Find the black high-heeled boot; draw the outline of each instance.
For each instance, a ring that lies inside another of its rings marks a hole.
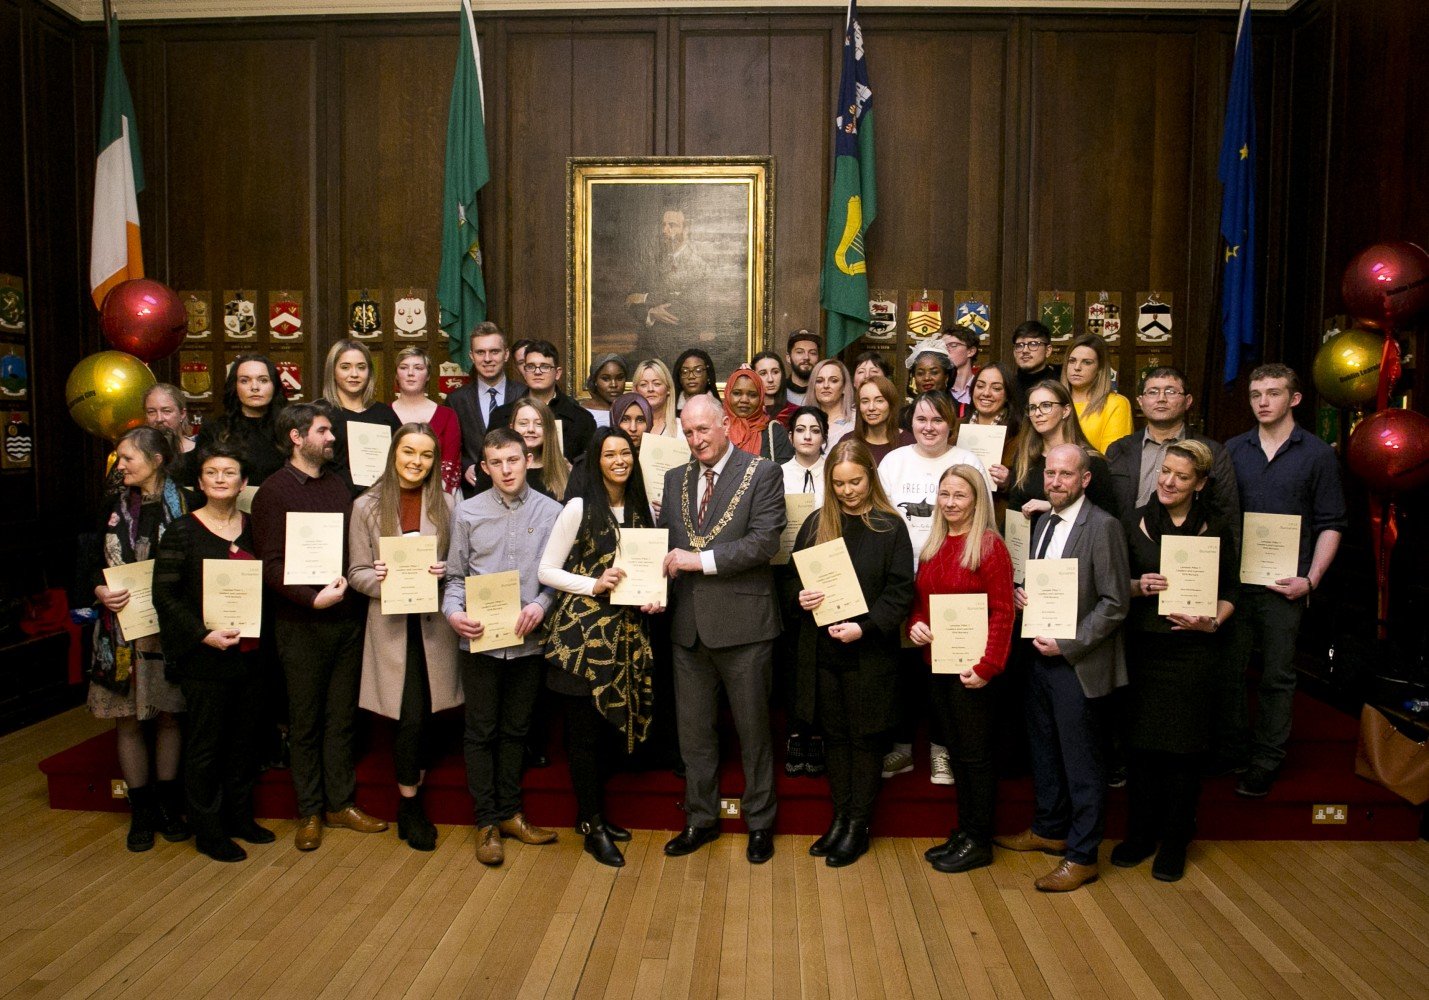
[[[619,868],[625,866],[625,858],[616,845],[600,816],[596,815],[583,823],[586,830],[583,849],[598,862],[609,867]]]
[[[432,851],[436,848],[437,832],[435,827],[425,815],[420,799],[421,794],[420,789],[417,794],[411,797],[401,796],[399,800],[398,821],[398,829],[399,839],[407,842],[410,847],[419,851]]]
[[[846,815],[835,814],[828,830],[809,846],[808,853],[813,857],[826,857],[832,849],[846,834],[850,821]]]

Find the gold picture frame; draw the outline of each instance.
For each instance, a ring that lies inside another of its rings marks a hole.
[[[567,368],[572,395],[582,395],[592,357],[619,353],[630,366],[654,356],[671,366],[682,351],[695,346],[711,354],[719,381],[767,345],[772,315],[774,187],[772,157],[666,157],[616,158],[570,157],[567,162]]]

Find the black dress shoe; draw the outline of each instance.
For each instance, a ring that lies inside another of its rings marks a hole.
[[[1153,877],[1157,880],[1167,882],[1177,882],[1184,876],[1187,848],[1185,843],[1165,841],[1157,852],[1152,867]]]
[[[749,832],[746,853],[747,860],[752,864],[762,864],[770,860],[774,853],[774,846],[772,830],[753,830]]]
[[[628,842],[632,840],[632,835],[629,830],[619,826],[608,819],[601,820],[612,841],[619,842]],[[589,833],[589,821],[582,821],[578,823],[575,829],[577,833],[583,836]]]
[[[924,853],[925,861],[933,862],[938,858],[955,852],[965,839],[965,835],[960,831],[954,830],[944,842],[929,848]]]
[[[932,866],[935,870],[945,873],[960,873],[991,865],[993,861],[992,846],[964,837],[954,849],[933,859]]]
[[[619,868],[625,866],[625,858],[616,845],[607,826],[598,817],[592,822],[582,823],[588,831],[585,835],[583,849],[598,862],[609,867]]]
[[[705,844],[717,839],[719,835],[718,823],[705,827],[687,826],[664,846],[664,852],[667,856],[679,857],[691,854]]]
[[[277,835],[250,819],[246,824],[241,824],[227,830],[228,836],[254,845],[274,843]]]
[[[825,859],[826,866],[837,868],[851,865],[869,849],[869,840],[868,827],[866,823],[851,822],[839,841],[832,845]]]
[[[1111,849],[1110,860],[1113,865],[1123,868],[1134,867],[1155,854],[1157,845],[1154,840],[1129,837]]]
[[[827,856],[832,846],[842,838],[847,830],[849,823],[849,818],[845,815],[835,815],[829,828],[823,835],[810,845],[808,852],[813,857],[823,857]]]
[[[240,862],[247,858],[246,852],[232,840],[227,838],[211,840],[204,838],[197,838],[196,843],[197,850],[201,853],[216,861],[223,862]]]

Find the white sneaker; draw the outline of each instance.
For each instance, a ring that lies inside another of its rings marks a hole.
[[[895,745],[893,749],[884,756],[882,768],[882,777],[886,779],[913,770],[913,762],[911,751],[911,746]]]
[[[930,759],[931,769],[930,780],[932,784],[950,786],[956,783],[951,769],[949,755],[947,749],[934,746]]]

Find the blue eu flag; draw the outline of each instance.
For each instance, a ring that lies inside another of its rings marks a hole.
[[[1223,260],[1221,319],[1226,348],[1224,381],[1228,383],[1236,379],[1243,355],[1251,355],[1258,343],[1254,317],[1255,299],[1255,144],[1250,0],[1241,0],[1233,66],[1217,172],[1224,189],[1220,225]]]

